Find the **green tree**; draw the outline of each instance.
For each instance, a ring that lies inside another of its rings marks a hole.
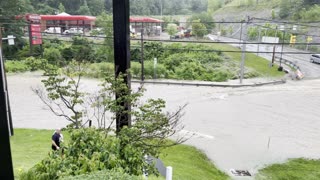
[[[144,89],[140,87],[138,91],[131,90],[124,81],[123,74],[116,78],[110,75],[106,75],[101,85],[97,87],[98,92],[92,94],[85,92],[80,92],[81,77],[86,73],[86,65],[76,62],[69,64],[68,69],[62,70],[63,74],[59,74],[58,71],[52,71],[47,79],[42,81],[45,87],[45,91],[40,89],[33,90],[55,115],[64,117],[73,124],[68,127],[78,128],[82,127],[87,121],[92,120],[100,122],[97,130],[95,129],[82,129],[72,130],[71,137],[71,142],[67,147],[65,151],[65,158],[60,158],[59,153],[50,153],[48,158],[45,159],[30,171],[36,176],[48,176],[47,179],[57,179],[64,176],[84,173],[106,169],[122,169],[124,172],[135,175],[141,175],[144,168],[148,168],[150,174],[154,172],[153,164],[147,164],[144,157],[145,155],[158,157],[162,148],[178,144],[185,141],[187,137],[178,138],[173,142],[166,140],[184,127],[179,123],[183,114],[182,111],[185,106],[180,107],[177,111],[164,113],[165,103],[162,99],[152,99],[142,100]],[[111,136],[115,131],[116,116],[125,113],[129,113],[132,118],[132,123],[130,127],[124,127],[118,132],[117,136]],[[126,102],[131,104],[131,110],[127,111],[120,102]],[[120,94],[121,91],[121,98],[114,98],[114,94]],[[106,115],[111,113],[111,117]]]
[[[177,30],[178,26],[175,24],[170,23],[170,24],[167,25],[167,31],[170,36],[176,35],[175,34],[179,31]]]
[[[211,14],[223,6],[222,0],[208,0],[207,11],[210,15]]]
[[[84,102],[83,98],[85,93],[80,91],[80,78],[84,75],[83,66],[81,63],[74,61],[63,69],[64,76],[60,76],[56,67],[45,69],[45,73],[49,77],[41,82],[45,85],[45,90],[38,88],[33,90],[38,96],[50,109],[56,116],[64,117],[68,121],[71,123],[69,127],[78,129],[83,126],[86,122],[83,123],[83,118],[85,111],[81,106],[84,106]]]
[[[106,37],[104,40],[105,47],[102,47],[105,55],[106,55],[106,59],[104,61],[110,62],[114,62],[114,54],[113,43],[113,39],[110,37],[113,37],[113,16],[105,13],[101,13],[97,18],[96,23],[97,27],[99,27],[103,29],[101,30]]]
[[[66,11],[64,6],[61,2],[59,5],[59,13],[65,12]]]
[[[198,38],[202,38],[203,36],[207,34],[207,30],[206,26],[202,23],[201,22],[200,20],[193,20],[192,23],[192,31],[193,35],[194,35]]]
[[[104,0],[91,0],[87,1],[87,4],[90,10],[91,14],[91,15],[96,16],[100,15],[103,11],[104,12],[105,9]]]
[[[208,13],[201,13],[199,14],[194,14],[186,21],[188,21],[188,25],[190,25],[192,21],[196,20],[200,20],[200,22],[202,22],[205,26],[207,30],[207,33],[210,33],[213,29],[215,26],[215,25],[214,21],[213,16]]]
[[[74,61],[75,60],[81,62],[85,61],[86,62],[91,62],[95,60],[93,46],[89,43],[93,43],[86,38],[74,36],[72,39],[73,40],[72,43],[71,48]]]
[[[23,48],[27,44],[26,40],[22,38],[23,36],[23,32],[21,27],[24,27],[23,19],[16,20],[16,15],[23,14],[30,10],[30,2],[26,0],[15,0],[5,1],[1,0],[0,3],[0,23],[3,29],[2,34],[3,38],[9,35],[13,35],[16,37],[15,40],[15,44],[14,46],[10,46],[6,43],[3,44],[3,51],[4,57],[14,57],[14,59],[17,55],[17,52]]]
[[[282,19],[287,18],[290,14],[291,8],[290,10],[290,5],[289,0],[281,0],[280,6],[279,17]]]
[[[81,5],[78,11],[78,14],[83,15],[91,15],[91,13],[86,0],[84,0],[84,1],[83,5]]]

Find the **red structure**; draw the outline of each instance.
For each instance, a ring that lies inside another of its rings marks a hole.
[[[29,14],[25,15],[25,17],[28,22],[32,22],[34,21],[36,22],[31,24],[40,24],[41,26],[41,32],[42,32],[48,28],[53,27],[60,27],[61,29],[61,33],[70,28],[75,27],[79,27],[85,29],[91,30],[95,25],[96,17],[92,16],[72,15],[65,13],[60,13],[62,14],[52,15],[43,15]],[[151,34],[158,35],[162,28],[160,28],[163,21],[158,19],[147,17],[130,17],[129,19],[132,29],[137,32],[140,32],[143,27],[146,31],[144,32],[150,32]],[[34,18],[37,16],[41,18],[38,19]],[[20,16],[16,18],[21,18],[24,16]]]
[[[91,16],[71,15],[70,15],[66,13],[60,13],[62,14],[54,15],[40,15],[41,17],[41,30],[43,31],[46,29],[50,27],[60,27],[62,28],[62,32],[65,30],[70,28],[71,27],[80,27],[90,29],[92,29],[94,25],[95,26],[96,17]]]
[[[130,17],[130,23],[162,23],[163,21],[158,19],[147,17]]]
[[[28,30],[29,28],[29,34],[30,44],[33,45],[41,45],[42,43],[41,26],[40,24],[41,20],[41,16],[36,14],[27,14],[26,16],[26,20],[27,20],[29,25]]]

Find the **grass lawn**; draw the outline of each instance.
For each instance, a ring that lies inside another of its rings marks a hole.
[[[174,146],[167,149],[163,152],[161,158],[166,166],[173,166],[173,179],[178,180],[221,180],[230,179],[227,175],[216,168],[208,159],[205,154],[201,152],[195,148],[191,146],[183,145],[177,145],[179,146]]]
[[[11,139],[11,147],[12,155],[14,170],[15,177],[17,177],[19,171],[23,170],[27,170],[37,163],[47,155],[51,148],[51,137],[53,133],[53,130],[45,130],[25,129],[14,129],[14,135]]]
[[[173,166],[173,176],[175,180],[181,179],[186,180],[199,179],[204,180],[208,179],[209,180],[213,179],[218,180],[228,179],[228,176],[220,171],[208,160],[206,156],[195,148],[190,146],[182,145],[178,145],[167,149],[162,153],[164,154],[161,158],[164,162],[166,166]],[[51,149],[51,137],[54,130],[47,130],[25,129],[15,129],[14,132],[15,133],[13,137],[11,137],[11,147],[13,162],[15,177],[17,180],[19,175],[19,171],[26,171],[44,158],[48,153]],[[162,177],[156,177],[152,176],[148,178],[151,180],[158,180],[165,179]],[[62,132],[64,136],[65,141],[68,142],[68,135],[66,132]]]
[[[270,61],[267,60],[252,53],[246,53],[245,60],[245,66],[256,70],[258,72],[263,76],[272,77],[280,77],[284,75],[284,72],[282,72],[278,71],[278,65],[275,65],[271,68],[269,67]],[[209,46],[214,48],[218,50],[225,51],[241,51],[240,49],[229,45],[215,44],[211,44],[207,46]],[[222,52],[228,56],[232,59],[239,62],[240,64],[242,54],[240,53],[242,52]]]
[[[260,170],[256,178],[256,179],[261,180],[267,179],[270,180],[319,180],[320,178],[320,160],[304,159],[301,158],[297,159],[292,159],[285,163],[281,164],[274,164],[266,167]]]

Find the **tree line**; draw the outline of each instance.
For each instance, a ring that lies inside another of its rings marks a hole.
[[[31,13],[46,14],[54,14],[64,12],[75,15],[91,15],[96,16],[104,12],[108,13],[112,13],[112,0],[20,0],[24,5],[24,9]],[[130,0],[130,11],[131,15],[166,15],[189,14],[202,12],[207,10],[208,0]]]

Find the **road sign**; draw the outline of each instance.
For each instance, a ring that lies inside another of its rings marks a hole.
[[[31,38],[31,42],[33,45],[37,45],[42,44],[42,41],[41,28],[40,24],[31,24],[30,27]]]

